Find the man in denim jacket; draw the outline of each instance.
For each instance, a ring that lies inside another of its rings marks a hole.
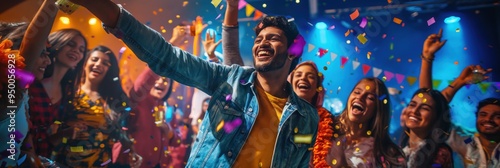
[[[87,8],[103,22],[105,29],[124,41],[140,59],[146,62],[153,71],[159,75],[169,77],[183,84],[195,87],[212,96],[207,113],[201,127],[188,162],[187,167],[229,167],[241,165],[245,167],[307,167],[310,157],[311,149],[315,140],[318,123],[318,115],[314,107],[298,97],[292,90],[290,85],[286,80],[289,73],[298,62],[298,56],[288,54],[288,50],[298,33],[296,26],[282,17],[266,17],[256,28],[256,37],[253,48],[254,68],[244,67],[236,65],[226,66],[205,61],[171,45],[157,32],[139,22],[128,12],[120,6],[108,0],[71,0]]]

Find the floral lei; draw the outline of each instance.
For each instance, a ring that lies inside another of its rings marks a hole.
[[[318,132],[315,144],[313,150],[313,163],[314,167],[329,167],[325,159],[331,147],[332,143],[333,129],[332,125],[333,121],[332,115],[329,111],[322,107],[321,107],[317,109],[319,116],[320,119],[318,128]]]

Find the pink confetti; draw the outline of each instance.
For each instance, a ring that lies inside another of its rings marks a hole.
[[[226,133],[231,133],[235,128],[239,127],[242,123],[242,122],[241,118],[237,118],[232,121],[228,122],[224,125],[224,129]]]
[[[20,69],[16,69],[15,73],[15,77],[19,80],[19,86],[23,88],[25,88],[29,87],[30,84],[35,80],[35,76],[31,72]]]
[[[385,34],[383,34],[382,37],[384,39],[388,36]]]
[[[122,127],[122,130],[127,131],[129,129],[126,127]]]
[[[360,24],[361,29],[362,28],[365,28],[367,24],[367,19],[366,18],[362,18],[362,20]]]
[[[108,160],[102,163],[101,162],[101,166],[104,166],[110,163],[111,161],[111,159],[108,159]]]
[[[318,52],[317,53],[317,54],[320,58],[326,54],[327,52],[328,54],[328,49],[319,48]]]
[[[233,95],[229,94],[227,95],[226,96],[226,101],[231,101],[232,97],[232,96]]]
[[[433,16],[432,18],[430,18],[427,22],[428,26],[429,26],[435,23],[435,20]]]
[[[125,153],[129,153],[130,151],[130,149],[128,149],[123,152],[125,155]]]
[[[303,37],[299,34],[294,40],[293,44],[290,46],[288,50],[289,54],[294,55],[296,57],[300,57],[302,55],[304,46],[305,46],[306,42]]]
[[[122,47],[119,51],[118,58],[119,61],[121,59],[123,54],[126,50],[126,47]]]
[[[332,30],[335,29],[335,25],[333,25],[329,27],[328,30]]]

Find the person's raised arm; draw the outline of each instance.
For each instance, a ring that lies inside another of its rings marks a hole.
[[[205,40],[203,42],[203,46],[211,62],[215,62],[218,63],[221,61],[216,57],[215,52],[215,51],[217,47],[222,41],[223,40],[220,40],[216,42],[216,35],[215,31],[207,31]]]
[[[24,35],[20,49],[20,55],[25,58],[26,70],[31,71],[35,70],[32,68],[38,68],[38,66],[35,66],[36,62],[36,57],[40,57],[41,54],[45,52],[48,36],[52,27],[55,17],[57,13],[58,9],[55,4],[55,0],[45,0],[42,4],[38,11],[30,23]]]
[[[433,85],[432,84],[432,64],[434,60],[435,54],[446,42],[446,40],[441,41],[442,33],[442,29],[440,29],[438,34],[432,34],[428,36],[428,38],[424,41],[422,53],[421,58],[422,58],[421,69],[419,79],[419,88],[427,88],[432,89]]]
[[[109,27],[113,28],[117,26],[119,17],[120,15],[120,9],[117,4],[116,4],[110,0],[101,0],[97,1],[93,0],[69,0],[72,2],[80,5],[85,7],[86,8],[98,18],[103,22],[103,24]]]
[[[238,6],[239,0],[227,0],[227,5],[226,12],[224,18],[223,25],[222,38],[223,44],[222,42],[223,54],[223,59],[224,65],[230,65],[235,64],[243,66],[244,64],[240,52],[239,46],[238,11]]]
[[[489,78],[489,77],[484,75],[492,71],[492,69],[484,69],[479,65],[473,66],[475,65],[471,65],[466,67],[462,70],[462,71],[459,77],[454,80],[450,85],[441,91],[441,92],[448,102],[452,102],[451,101],[458,90],[462,87],[467,84],[473,84],[478,83]],[[479,73],[483,75],[479,76],[483,78],[481,79],[474,79],[474,73]]]

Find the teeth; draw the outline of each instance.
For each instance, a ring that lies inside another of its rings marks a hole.
[[[418,121],[420,120],[415,117],[411,116],[410,115],[409,119],[414,121]]]
[[[361,104],[357,103],[353,103],[353,106],[357,106],[361,108],[364,108]]]
[[[39,70],[44,71],[45,71],[45,68],[39,68]]]
[[[260,51],[259,50],[258,55],[270,55],[270,52],[266,51]]]

